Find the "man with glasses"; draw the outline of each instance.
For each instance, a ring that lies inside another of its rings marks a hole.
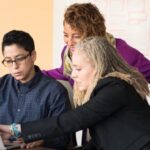
[[[2,53],[4,57],[2,62],[8,69],[10,73],[0,78],[0,124],[12,124],[12,128],[17,131],[15,124],[16,123],[26,122],[60,115],[61,113],[70,109],[69,99],[68,94],[65,88],[59,83],[55,80],[42,74],[42,73],[38,66],[34,65],[36,58],[36,53],[33,39],[29,34],[23,31],[13,30],[4,35],[2,43]],[[28,144],[26,147],[28,148],[36,146],[43,144],[48,144],[51,148],[63,149],[67,146],[68,140],[68,136],[64,137],[60,137],[53,140],[44,140]]]

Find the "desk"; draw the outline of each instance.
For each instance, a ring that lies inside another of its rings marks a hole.
[[[56,150],[54,149],[47,148],[41,147],[34,147],[36,148],[31,148],[28,150]],[[13,149],[16,150],[26,150],[28,149],[24,149],[16,148],[18,149]]]

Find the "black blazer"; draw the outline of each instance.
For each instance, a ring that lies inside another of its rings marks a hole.
[[[150,142],[150,108],[146,100],[143,100],[131,85],[120,79],[113,77],[109,77],[99,81],[91,96],[91,99],[85,104],[58,117],[44,120],[21,124],[22,134],[23,137],[26,142],[30,142],[36,140],[47,137],[51,138],[80,130],[80,129],[89,128],[92,137],[92,141],[94,144],[97,150],[140,150],[146,143]]]

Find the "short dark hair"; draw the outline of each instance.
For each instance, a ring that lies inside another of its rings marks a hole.
[[[4,47],[7,46],[14,44],[16,44],[22,47],[27,51],[30,53],[35,50],[34,40],[33,39],[29,33],[19,30],[12,30],[8,32],[3,36],[2,45],[2,53],[4,53]]]

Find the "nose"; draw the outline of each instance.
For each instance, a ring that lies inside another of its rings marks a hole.
[[[74,42],[72,37],[69,37],[67,43],[67,44],[69,47],[74,46]]]
[[[77,77],[75,72],[73,68],[71,75],[71,78],[75,79]]]
[[[13,70],[14,69],[18,68],[18,66],[15,60],[14,62],[13,60],[12,65]]]

